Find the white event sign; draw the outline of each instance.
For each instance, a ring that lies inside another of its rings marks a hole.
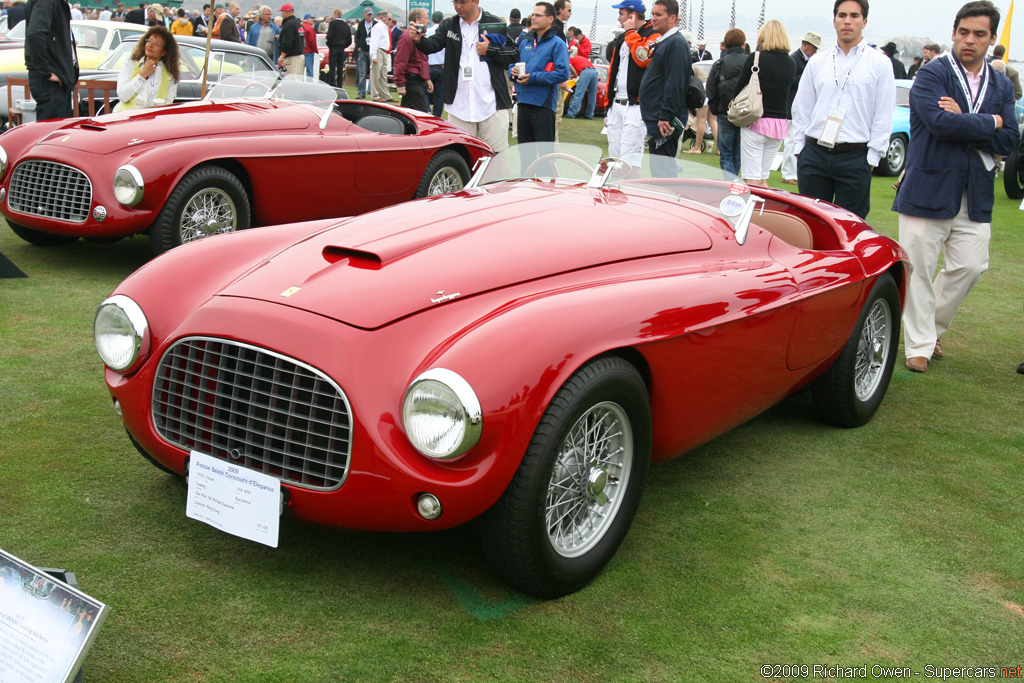
[[[187,517],[204,522],[227,533],[277,548],[278,544],[281,496],[279,479],[212,457],[192,450],[190,459],[186,513]]]
[[[80,668],[107,613],[107,606],[67,584],[5,552],[0,549],[0,683],[59,683],[71,681]]]

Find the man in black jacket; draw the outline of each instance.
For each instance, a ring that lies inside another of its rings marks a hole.
[[[337,87],[343,86],[346,56],[346,50],[352,41],[351,29],[342,17],[341,9],[333,9],[332,18],[325,38],[329,49],[329,61],[328,84]]]
[[[685,102],[685,92],[692,72],[689,45],[678,29],[678,0],[655,0],[652,10],[652,27],[661,35],[651,48],[652,55],[650,65],[645,71],[639,94],[641,114],[647,129],[648,148],[651,154],[651,174],[657,177],[675,177],[677,173],[675,162],[680,136],[684,128],[688,113]]]
[[[356,74],[358,96],[361,100],[366,98],[367,82],[370,71],[371,57],[369,49],[369,38],[373,27],[376,22],[373,18],[373,11],[372,7],[365,7],[363,14],[363,20],[359,22],[354,36],[355,46]]]
[[[36,104],[36,120],[58,119],[72,116],[71,96],[79,74],[77,55],[70,28],[71,8],[67,0],[29,0],[25,10],[26,36],[24,49],[30,89]]]
[[[641,165],[646,131],[640,111],[639,93],[644,71],[650,63],[650,46],[659,36],[644,16],[646,9],[641,0],[623,0],[611,7],[619,11],[618,21],[625,30],[611,45],[608,84],[608,96],[610,107],[605,120],[610,156],[621,159],[634,166]]]
[[[147,3],[143,2],[136,7],[126,13],[124,21],[127,23],[132,23],[140,25],[145,25],[147,12],[146,11]]]
[[[519,53],[515,44],[503,35],[490,34],[481,36],[480,24],[502,23],[499,18],[479,8],[479,0],[454,0],[456,16],[445,19],[431,36],[415,33],[410,36],[418,48],[427,55],[445,49],[443,85],[444,99],[450,122],[482,139],[497,153],[508,148],[509,114],[512,103],[506,80],[508,66],[518,61]],[[468,49],[463,53],[463,44],[474,44],[476,49]]]
[[[295,17],[294,6],[290,3],[285,3],[280,10],[283,18],[279,40],[280,55],[277,63],[284,68],[286,74],[302,75],[304,71],[304,54],[305,44],[299,20]]]
[[[803,36],[800,48],[790,54],[796,65],[795,73],[789,96],[790,119],[788,125],[787,137],[784,144],[781,171],[783,183],[797,185],[797,161],[793,151],[796,143],[792,119],[792,106],[795,99],[801,78],[807,63],[822,46],[821,36],[815,32],[809,31]]]

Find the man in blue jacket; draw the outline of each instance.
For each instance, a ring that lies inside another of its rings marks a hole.
[[[569,79],[568,45],[552,29],[556,14],[554,6],[547,2],[536,3],[531,19],[532,32],[522,37],[519,44],[520,61],[525,63],[525,73],[520,73],[518,64],[509,67],[509,75],[516,85],[518,108],[518,135],[519,143],[555,141],[555,110],[560,101],[559,85]]]
[[[913,372],[925,372],[932,357],[943,357],[940,337],[948,329],[962,301],[987,268],[996,163],[993,155],[1010,155],[1020,136],[1015,118],[1012,83],[984,61],[987,49],[995,43],[1000,13],[988,0],[979,0],[966,3],[956,15],[951,52],[928,63],[919,70],[910,93],[911,136],[906,173],[892,209],[899,213],[899,239],[913,265],[903,317],[907,366]],[[944,258],[944,267],[932,281],[941,254]]]

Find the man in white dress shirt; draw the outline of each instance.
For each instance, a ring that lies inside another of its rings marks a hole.
[[[445,105],[451,123],[482,139],[497,153],[508,148],[509,114],[512,104],[506,78],[508,66],[518,61],[519,53],[513,41],[509,41],[503,33],[481,35],[480,25],[503,23],[499,18],[481,9],[478,0],[453,0],[456,16],[445,19],[431,36],[415,33],[410,36],[421,51],[428,55],[445,49],[442,87]]]
[[[369,41],[369,52],[371,59],[371,73],[370,80],[371,92],[373,100],[379,102],[397,102],[397,100],[391,97],[387,79],[387,75],[391,66],[391,52],[390,12],[382,11],[377,14],[377,22],[373,25]]]
[[[862,38],[868,15],[868,0],[836,0],[834,7],[834,23],[838,44],[829,50],[818,52],[807,64],[793,104],[794,150],[798,157],[798,184],[800,194],[832,202],[864,218],[869,213],[872,170],[887,153],[890,138],[894,100],[894,81],[892,65],[885,55],[869,46]]]

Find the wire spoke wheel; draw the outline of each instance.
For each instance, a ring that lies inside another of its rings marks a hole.
[[[206,188],[195,194],[187,203],[182,214],[180,228],[180,240],[182,244],[217,234],[232,232],[237,229],[238,214],[234,201],[228,193],[219,188]]]
[[[442,168],[431,178],[427,193],[428,196],[440,195],[461,190],[464,186],[463,179],[455,168],[447,166]]]
[[[886,299],[876,299],[869,311],[862,329],[856,356],[855,377],[855,392],[858,399],[864,401],[873,395],[884,375],[888,354],[892,353],[892,312]]]
[[[560,448],[548,486],[545,510],[548,537],[555,551],[563,557],[576,557],[589,551],[604,535],[621,505],[633,460],[633,442],[631,426],[625,411],[616,403],[604,402],[590,408],[570,430]]]

